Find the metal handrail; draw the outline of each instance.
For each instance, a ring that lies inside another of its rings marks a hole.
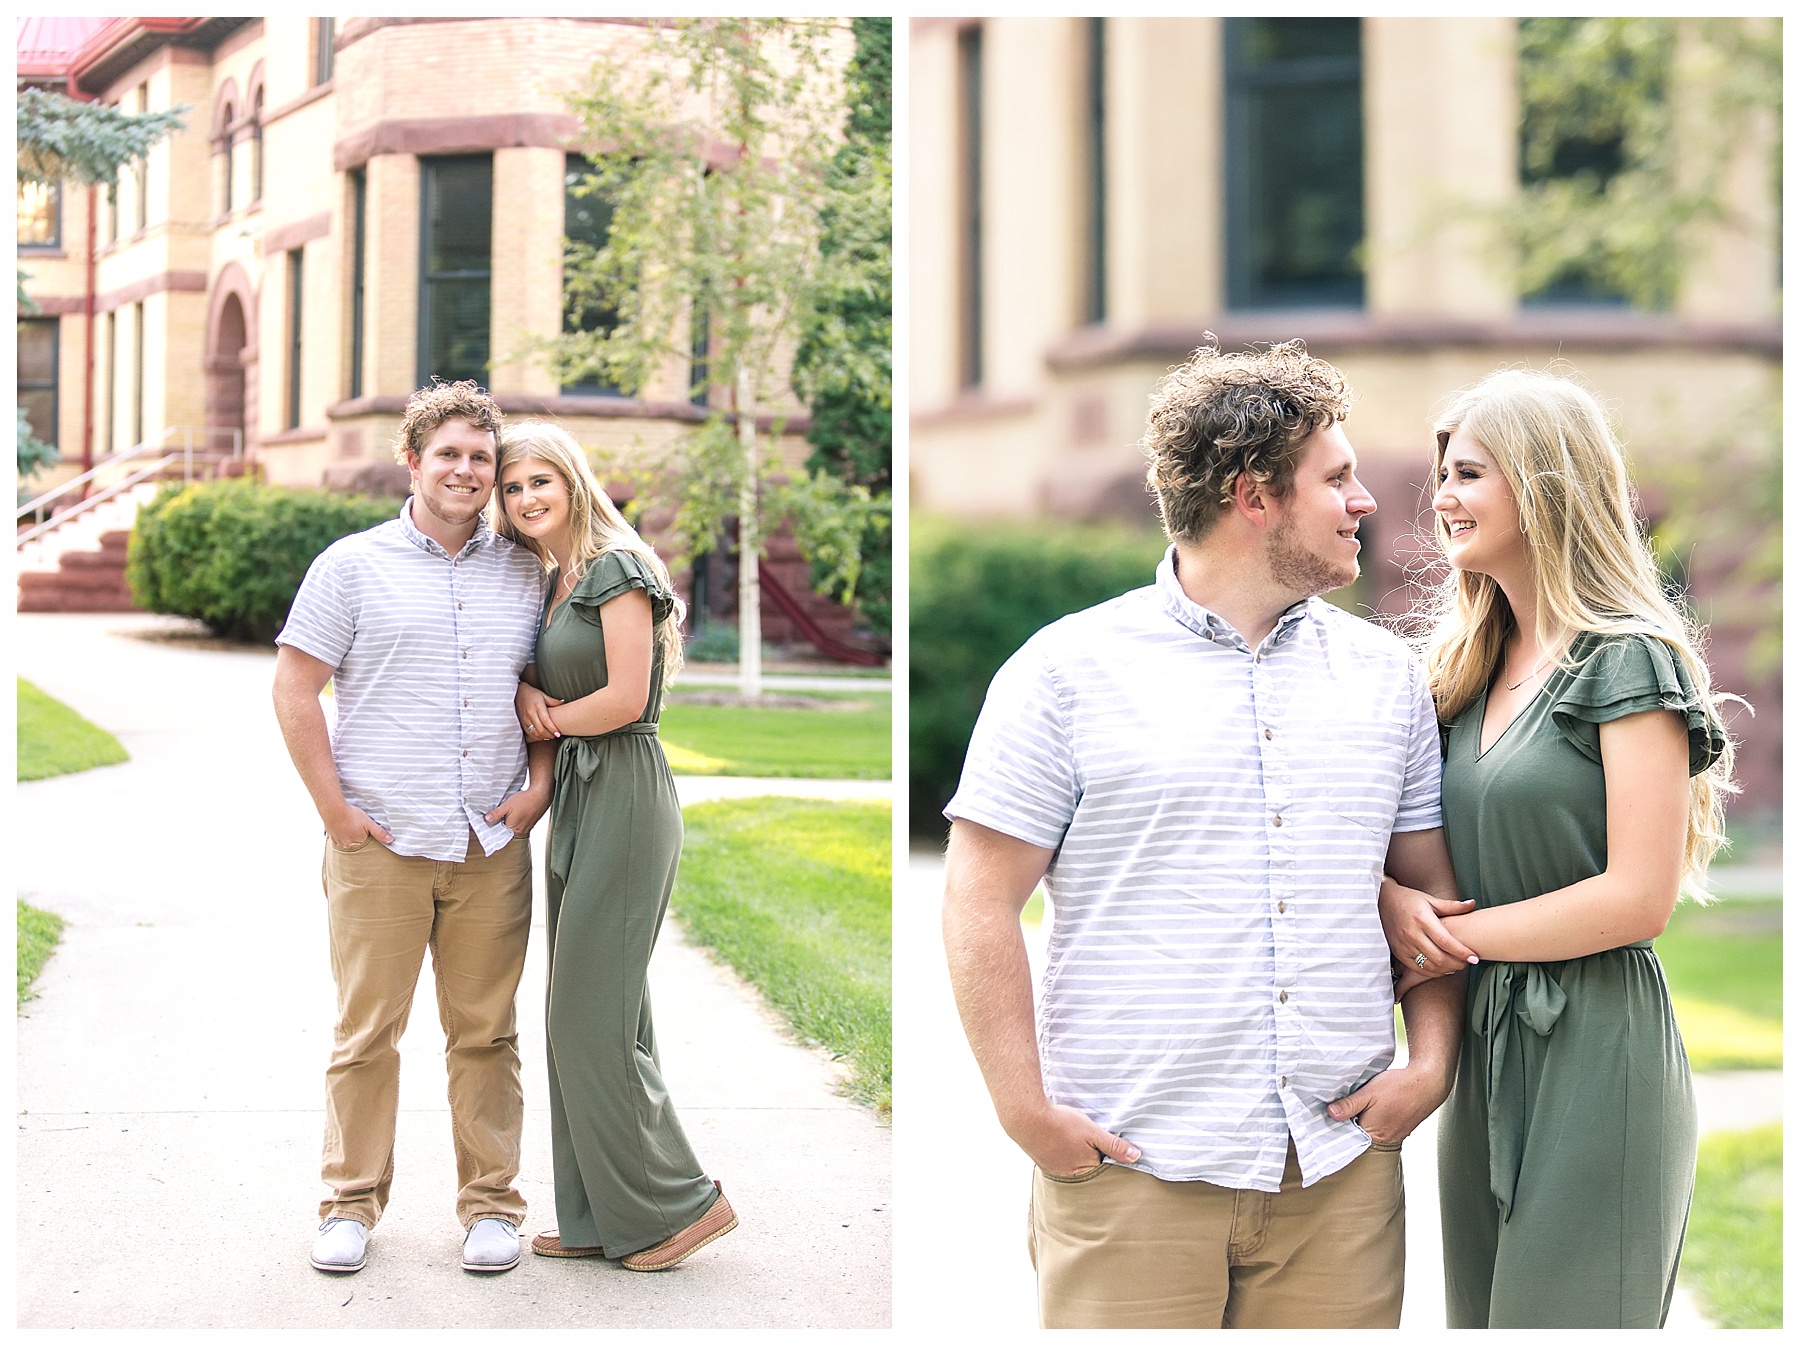
[[[178,460],[182,462],[184,483],[194,479],[194,438],[196,433],[207,435],[230,434],[232,443],[229,457],[234,460],[242,456],[242,430],[235,427],[170,426],[158,436],[110,456],[86,471],[16,508],[16,521],[23,521],[28,515],[37,514],[36,526],[17,536],[16,545],[22,545],[59,525],[116,496]],[[132,461],[160,451],[166,455],[152,467],[136,471],[126,478],[92,495],[87,494],[87,488],[104,471],[115,470]],[[77,505],[46,516],[50,503],[78,489],[83,493]],[[181,454],[168,453],[168,441],[177,434],[183,437]],[[202,450],[207,459],[211,453]]]
[[[154,476],[180,459],[181,455],[170,453],[138,470],[112,486],[87,498],[18,534],[16,544],[20,547],[115,497],[145,480]]]

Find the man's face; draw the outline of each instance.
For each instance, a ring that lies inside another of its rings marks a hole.
[[[494,487],[496,454],[493,432],[475,427],[463,419],[448,419],[429,436],[420,452],[407,455],[416,507],[449,528],[458,529],[472,524],[485,506]]]
[[[1272,502],[1273,525],[1267,539],[1267,555],[1272,579],[1301,598],[1335,590],[1354,581],[1359,574],[1357,529],[1362,518],[1376,511],[1376,503],[1355,476],[1356,456],[1339,422],[1316,430],[1307,441],[1289,494]]]

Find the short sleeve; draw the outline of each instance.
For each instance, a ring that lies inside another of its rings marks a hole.
[[[651,599],[653,623],[665,620],[672,608],[672,598],[667,589],[657,578],[643,557],[631,551],[615,549],[603,553],[592,561],[572,590],[567,601],[586,621],[597,622],[598,608],[632,588],[643,589]]]
[[[1689,674],[1669,645],[1653,637],[1635,634],[1606,640],[1590,652],[1552,704],[1552,718],[1559,732],[1584,755],[1597,763],[1601,760],[1598,725],[1648,710],[1668,709],[1682,716],[1688,731],[1690,776],[1705,770],[1725,751],[1724,729],[1702,706]]]
[[[1070,730],[1042,644],[1034,638],[1004,664],[991,683],[969,745],[957,791],[944,810],[945,817],[970,821],[1047,849],[1058,849],[1074,817],[1080,794]]]
[[[1393,830],[1399,832],[1427,830],[1441,826],[1442,743],[1437,715],[1424,670],[1415,659],[1409,662],[1410,693],[1409,708],[1410,718],[1404,778]]]
[[[276,641],[277,645],[288,645],[335,668],[341,667],[353,644],[356,626],[355,614],[342,573],[342,555],[335,549],[329,548],[313,559]]]

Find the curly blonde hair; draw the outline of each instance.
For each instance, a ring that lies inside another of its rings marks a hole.
[[[471,379],[447,383],[435,379],[432,384],[418,390],[408,399],[394,444],[395,459],[406,465],[411,458],[420,456],[431,435],[447,420],[462,419],[477,429],[492,432],[497,448],[503,429],[503,414],[497,402]]]
[[[1303,340],[1284,341],[1263,351],[1224,354],[1214,339],[1163,379],[1154,393],[1142,446],[1149,460],[1147,482],[1156,495],[1165,531],[1174,541],[1199,542],[1229,508],[1236,481],[1245,474],[1279,497],[1288,494],[1307,439],[1315,431],[1346,418],[1352,398],[1342,373],[1325,361],[1308,355]]]

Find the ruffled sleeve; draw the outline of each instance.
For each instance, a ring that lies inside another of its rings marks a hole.
[[[643,589],[650,597],[653,622],[662,622],[672,609],[672,598],[641,556],[625,550],[611,550],[594,559],[572,589],[567,602],[583,619],[598,625],[598,609],[607,602],[632,588]]]
[[[1664,642],[1649,636],[1635,634],[1604,639],[1597,647],[1590,647],[1582,663],[1553,702],[1551,713],[1556,727],[1577,750],[1595,762],[1601,761],[1599,725],[1647,710],[1668,709],[1682,716],[1688,731],[1690,776],[1705,770],[1724,752],[1724,728],[1701,706],[1691,678],[1675,652]]]

